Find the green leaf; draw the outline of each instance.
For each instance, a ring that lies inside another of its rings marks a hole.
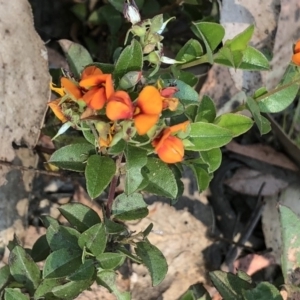
[[[252,98],[251,97],[247,97],[246,106],[249,110],[250,111],[259,130],[261,134],[265,134],[269,132],[271,129],[270,122],[260,114],[260,110],[258,105],[256,101]]]
[[[162,282],[166,275],[168,270],[168,266],[165,258],[160,250],[155,246],[151,244],[147,241],[143,242],[140,242],[136,243],[136,247],[135,250],[136,254],[140,257],[150,273],[152,281],[152,285],[155,286]]]
[[[10,288],[6,288],[5,291],[4,300],[29,300],[29,298],[20,291],[16,289]]]
[[[36,290],[34,294],[34,300],[41,299],[47,299],[51,300],[51,299],[55,300],[51,291],[52,291],[53,288],[57,286],[61,286],[65,281],[65,278],[63,277],[59,278],[55,278],[45,279],[44,278]]]
[[[225,300],[229,300],[233,299],[238,300],[242,300],[244,299],[242,295],[243,291],[244,290],[248,290],[254,287],[253,286],[253,285],[248,282],[241,279],[237,276],[231,273],[227,273],[223,271],[215,271],[209,273],[209,276],[212,281],[212,282],[219,292],[220,294],[224,299]]]
[[[193,88],[189,85],[180,80],[177,80],[176,83],[177,87],[179,90],[178,92],[174,94],[174,97],[180,99],[180,102],[185,106],[187,106],[193,104],[197,104],[199,101],[199,96],[195,89]]]
[[[81,258],[82,252],[77,250],[69,249],[63,249],[65,248],[52,252],[47,258],[43,270],[43,278],[57,278],[67,276],[74,272],[79,268],[82,263]]]
[[[215,120],[216,116],[216,109],[215,105],[213,101],[209,96],[205,95],[200,102],[197,112],[195,120],[195,122],[206,122],[211,123]]]
[[[120,29],[121,28],[123,19],[120,13],[110,5],[103,5],[98,9],[92,12],[92,13],[89,18],[89,22],[92,24],[99,25],[106,23],[108,26],[111,35],[116,35]]]
[[[182,81],[192,87],[193,87],[197,84],[199,79],[192,73],[184,71],[180,71],[179,75],[178,76],[178,80]],[[178,107],[177,108],[178,110]]]
[[[213,52],[222,41],[223,38],[225,34],[225,30],[224,29],[220,24],[207,22],[198,22],[196,23],[192,23],[192,27],[191,28],[195,35],[203,40],[204,43],[206,48],[206,53],[208,57],[208,62],[212,64],[213,62]]]
[[[101,222],[101,220],[98,214],[92,209],[91,208],[80,203],[70,203],[63,205],[58,209],[61,213],[67,220],[71,225],[73,227],[79,231],[79,232],[83,232],[88,229],[92,226]]]
[[[109,234],[119,234],[127,231],[126,227],[122,224],[118,223],[108,219],[105,219],[105,224],[106,232]]]
[[[250,70],[269,70],[269,68],[270,68],[268,59],[259,51],[256,49],[250,46],[249,45],[243,53],[243,58],[241,64],[239,65],[239,69]]]
[[[253,120],[246,116],[239,114],[228,113],[220,116],[214,121],[214,125],[215,124],[230,131],[233,137],[236,137],[246,132],[251,128],[253,124]]]
[[[282,271],[284,278],[285,284],[296,284],[297,276],[294,276],[299,273],[300,257],[300,238],[299,234],[300,226],[300,219],[290,208],[280,205],[279,207],[280,219],[282,238],[282,254],[281,259]]]
[[[45,234],[41,236],[40,236],[36,242],[34,244],[32,248],[31,255],[34,261],[37,262],[45,260],[50,253],[51,250],[47,241],[46,235]]]
[[[90,154],[95,152],[94,146],[88,143],[83,143],[81,144],[73,144],[65,146],[59,149],[53,153],[48,162],[62,169],[65,169],[73,171],[82,172],[85,170],[85,163],[88,158]]]
[[[95,271],[95,267],[94,260],[92,259],[86,259],[82,265],[73,273],[69,276],[68,275],[67,279],[72,281],[89,280],[92,278],[93,278]]]
[[[107,238],[105,230],[105,226],[101,223],[100,224],[96,224],[82,233],[78,240],[78,244],[82,249],[85,247],[89,249],[93,255],[97,256],[98,255],[104,252],[106,246],[107,240]]]
[[[93,63],[88,66],[95,66],[101,70],[104,74],[109,74],[113,73],[114,69],[114,65],[112,64],[96,62]]]
[[[249,46],[243,51],[239,50],[233,51],[228,47],[225,46],[219,50],[219,52],[215,55],[214,62],[220,64],[227,66],[241,69],[246,70],[269,70],[269,63],[267,59],[263,54],[253,47]]]
[[[114,161],[109,157],[97,155],[91,155],[88,159],[85,171],[86,183],[87,187],[87,191],[90,197],[93,199],[99,196],[104,190],[108,186],[116,172],[116,166]]]
[[[124,152],[125,153],[126,161],[126,171],[125,188],[125,192],[127,195],[135,192],[143,181],[143,178],[141,172],[142,167],[146,165],[147,161],[147,151],[130,145],[131,144],[127,144],[127,145]]]
[[[151,193],[175,199],[178,193],[178,187],[176,181],[175,175],[168,166],[168,165],[164,163],[159,159],[150,157],[145,167],[147,171],[146,180],[148,180],[148,184],[143,190]]]
[[[78,248],[79,250],[78,243],[78,239],[80,235],[80,233],[76,230],[72,228],[66,226],[62,226],[54,227],[51,224],[47,229],[46,235],[47,241],[52,251],[54,251],[58,250],[62,248],[70,249],[74,249]]]
[[[74,5],[71,7],[71,10],[75,15],[81,22],[85,22],[86,17],[88,12],[87,10],[87,6],[83,3],[79,3]]]
[[[232,51],[243,50],[245,50],[246,49],[248,44],[251,39],[254,32],[254,25],[251,25],[248,27],[242,32],[237,35],[232,39],[225,42],[225,46],[229,46]]]
[[[123,264],[126,256],[122,253],[113,253],[105,252],[107,253],[103,253],[97,256],[96,259],[99,263],[101,268],[104,269],[115,269]]]
[[[91,286],[94,280],[91,277],[90,279],[75,281],[71,281],[63,285],[57,286],[52,289],[52,292],[54,296],[58,297],[58,299],[70,300],[74,299],[80,294]]]
[[[118,11],[122,13],[123,12],[124,2],[123,0],[108,0],[109,3]]]
[[[197,122],[190,125],[191,128],[189,136],[189,141],[195,146],[187,146],[185,149],[195,151],[205,151],[210,150],[214,148],[220,148],[228,143],[232,140],[232,136],[231,132],[227,129],[217,126],[218,125],[202,122]]]
[[[298,92],[299,88],[299,84],[297,83],[291,84],[293,83],[286,83],[288,84],[281,85],[277,87],[277,88],[266,94],[262,95],[262,96],[255,99],[257,102],[261,112],[270,113],[274,113],[279,112],[283,110],[289,106],[292,103],[296,96]]]
[[[205,288],[204,289],[203,285],[198,283],[198,284],[191,285],[188,291],[179,299],[181,300],[212,300],[209,294]]]
[[[4,265],[6,266],[1,267],[0,272],[0,291],[2,291],[5,287],[6,286],[7,286],[9,282],[12,278],[10,272],[9,266],[8,265]]]
[[[40,280],[40,271],[38,267],[33,260],[21,246],[15,246],[10,253],[9,258],[9,262],[10,272],[16,281],[24,285],[31,295],[39,284]]]
[[[79,78],[81,73],[85,66],[89,65],[93,62],[92,58],[88,51],[81,45],[68,40],[62,39],[64,40],[59,40],[59,43],[63,50],[66,56],[68,64],[69,64],[71,72],[73,72],[75,76],[75,77]]]
[[[42,215],[41,217],[40,215],[40,218],[46,228],[47,228],[51,225],[55,227],[58,227],[60,225],[58,221],[52,217],[46,215]]]
[[[201,157],[206,164],[207,162],[208,168],[208,172],[212,173],[213,172],[217,170],[220,166],[222,161],[222,153],[220,149],[221,148],[216,148],[206,151],[201,151],[200,153]]]
[[[273,285],[267,282],[260,282],[254,289],[243,291],[242,290],[243,294],[245,300],[258,300],[256,299],[263,300],[283,300],[282,296],[280,294],[279,290]]]
[[[203,50],[201,45],[198,40],[192,39],[186,42],[186,43],[180,50],[176,56],[175,60],[179,61],[183,61],[187,62],[195,60],[195,59],[201,57],[199,56],[203,55]]]
[[[143,66],[143,55],[141,45],[137,40],[133,39],[131,43],[131,45],[127,46],[122,52],[117,61],[115,65],[115,69],[113,75],[117,85],[119,80],[126,74],[132,71],[141,71]]]
[[[105,287],[111,292],[113,292],[117,299],[118,300],[130,300],[131,298],[130,293],[128,292],[120,292],[116,284],[116,275],[115,271],[111,270],[104,270],[97,273],[97,283]]]
[[[139,219],[143,218],[148,215],[148,212],[147,205],[144,201],[142,195],[138,193],[134,193],[130,195],[127,196],[125,193],[118,195],[115,199],[112,206],[112,213],[117,219],[124,220],[132,220]]]
[[[95,147],[95,144],[96,140],[94,135],[91,130],[89,125],[86,121],[82,121],[81,124],[82,130],[83,128],[82,132],[86,140],[90,143]],[[91,126],[93,126],[92,123]]]
[[[189,166],[192,170],[196,178],[197,182],[198,191],[203,191],[208,188],[210,182],[212,178],[210,174],[208,174],[207,170],[203,166],[195,164],[194,165],[190,164],[189,165]]]

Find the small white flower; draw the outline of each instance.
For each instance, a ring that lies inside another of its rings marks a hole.
[[[164,30],[166,27],[166,26],[170,20],[171,21],[173,19],[175,19],[175,17],[171,17],[171,18],[164,22],[161,27],[157,32],[159,34],[161,34]]]

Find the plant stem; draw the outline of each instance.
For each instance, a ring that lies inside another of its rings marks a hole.
[[[116,162],[116,173],[112,179],[109,189],[108,199],[106,207],[106,217],[109,218],[110,218],[111,214],[112,206],[114,200],[115,194],[116,189],[119,177],[120,171],[120,165],[122,160],[123,154],[120,154],[117,159]]]

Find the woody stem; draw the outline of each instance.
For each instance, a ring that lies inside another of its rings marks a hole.
[[[119,177],[120,171],[120,166],[122,159],[123,154],[119,155],[116,161],[116,173],[112,179],[109,189],[107,205],[106,206],[106,217],[109,218],[110,218],[112,209],[112,206],[115,196],[116,189]]]

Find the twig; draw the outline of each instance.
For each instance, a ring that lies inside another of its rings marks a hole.
[[[264,204],[261,200],[262,196],[261,195],[263,189],[265,185],[265,181],[261,186],[259,191],[258,193],[258,197],[255,209],[253,211],[243,233],[241,235],[238,241],[239,246],[240,245],[244,245],[251,235],[261,216]],[[241,251],[241,247],[236,245],[236,246],[232,247],[228,252],[225,259],[225,264],[228,268],[230,272],[234,271],[233,267],[233,263],[239,255]]]
[[[110,218],[111,214],[112,206],[114,200],[117,184],[119,178],[120,172],[120,166],[122,159],[122,155],[123,154],[119,155],[116,161],[116,173],[112,179],[111,183],[110,184],[108,198],[106,209],[106,217],[109,218]]]
[[[50,171],[43,170],[32,168],[34,167],[27,167],[18,165],[14,165],[10,162],[0,160],[0,165],[3,165],[9,167],[7,168],[15,169],[23,171],[25,171],[36,172],[34,173],[45,175],[57,177],[62,177],[63,175],[59,173]]]

